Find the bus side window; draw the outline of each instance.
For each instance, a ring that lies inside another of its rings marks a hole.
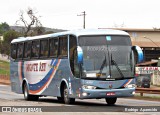
[[[25,50],[24,54],[24,58],[30,58],[31,54],[31,47],[32,43],[30,42],[26,42],[24,45],[24,52]]]
[[[70,37],[69,42],[69,50],[70,64],[71,70],[74,76],[76,77],[80,77],[79,72],[79,68],[77,62],[77,48],[76,50],[77,46],[77,41],[75,36],[70,36],[69,39]]]
[[[49,45],[50,51],[49,49],[50,53],[50,57],[57,57],[58,49],[58,38],[51,38],[49,41]]]
[[[40,49],[39,45],[39,41],[33,41],[32,44],[32,48],[31,51],[32,51],[31,55],[32,53],[31,57],[34,58],[38,58],[39,56],[39,49]]]
[[[17,58],[23,58],[23,43],[18,43],[17,56]]]
[[[48,39],[44,40],[41,40],[40,45],[40,57],[47,57],[48,55]]]
[[[17,48],[17,44],[12,44],[11,47],[11,57],[12,59],[16,59],[16,54],[17,50],[16,52]]]
[[[67,57],[68,51],[67,53],[68,49],[67,47],[68,45],[68,41],[67,36],[62,36],[64,37],[60,37],[59,40],[59,46],[60,44],[59,49],[59,56],[62,57]]]

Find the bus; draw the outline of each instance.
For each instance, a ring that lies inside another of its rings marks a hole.
[[[132,46],[131,41],[129,34],[123,31],[118,30],[106,29],[86,29],[82,30],[73,30],[45,35],[36,36],[32,37],[20,37],[11,41],[11,50],[10,71],[11,87],[12,91],[24,95],[24,100],[37,100],[43,96],[50,96],[57,97],[58,101],[62,101],[66,104],[74,103],[76,99],[98,99],[105,98],[107,105],[112,105],[116,103],[117,98],[122,97],[127,97],[134,96],[135,90],[135,82],[134,73],[135,69],[134,56],[133,49],[137,49],[139,59],[137,60],[142,61],[143,57],[142,52],[138,46]]]

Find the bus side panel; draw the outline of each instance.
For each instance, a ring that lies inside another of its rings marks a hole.
[[[59,66],[54,67],[56,68],[56,72],[55,75],[54,75],[52,80],[48,87],[42,94],[42,95],[57,96],[61,96],[60,90],[61,84],[63,80],[66,80],[68,84],[68,80],[71,75],[70,72],[69,62],[68,59],[59,59],[60,63]]]
[[[51,60],[37,60],[33,61],[17,62],[11,62],[10,66],[11,70],[10,78],[11,78],[12,91],[16,92],[17,93],[22,93],[22,82],[24,79],[28,81],[27,82],[29,86],[29,93],[35,95],[57,96],[61,96],[60,89],[62,81],[62,80],[66,80],[67,84],[66,85],[68,86],[69,90],[70,97],[76,97],[77,92],[79,92],[80,83],[80,79],[76,78],[74,78],[71,72],[70,68],[70,64],[68,60],[69,59],[53,59]]]
[[[63,78],[67,80],[69,78],[70,74],[69,64],[68,59],[53,59],[51,60],[43,60],[27,61],[24,63],[23,74],[24,77],[27,81],[29,86],[29,93],[33,95],[38,95],[55,96],[60,96],[60,86]]]
[[[22,81],[20,78],[21,75],[19,71],[21,67],[21,63],[23,62],[18,62],[10,61],[10,74],[11,86],[11,90],[14,92],[18,93],[22,93],[22,83],[21,85]]]
[[[51,82],[51,81],[55,75],[56,71],[57,71],[56,66],[58,67],[60,63],[60,60],[56,59],[51,59],[53,60],[49,59],[51,60],[38,60],[26,61],[24,64],[23,73],[24,73],[22,77],[23,77],[27,80],[29,87],[29,93],[33,95],[41,95],[45,94],[43,93],[47,88],[48,90],[49,85]]]
[[[80,89],[81,85],[81,79],[77,78],[74,77],[70,69],[70,64],[68,60],[69,59],[62,59],[61,58],[60,63],[54,76],[51,82],[44,92],[40,95],[53,96],[61,97],[59,96],[61,96],[61,92],[60,89],[62,81],[65,80],[66,84],[67,82],[66,86],[67,85],[69,89],[69,97],[74,98],[78,97],[79,95],[77,94],[80,94],[81,88]]]

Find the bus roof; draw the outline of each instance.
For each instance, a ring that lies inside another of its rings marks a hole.
[[[56,37],[66,35],[74,35],[78,37],[78,36],[89,35],[129,35],[129,34],[125,32],[120,30],[106,29],[83,29],[79,30],[74,30],[61,32],[50,34],[43,35],[30,37],[19,37],[16,39],[14,39],[10,42],[12,43],[21,42],[31,40],[46,38],[52,37]]]

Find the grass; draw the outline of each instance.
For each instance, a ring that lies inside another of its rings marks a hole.
[[[0,60],[0,75],[10,75],[10,67],[8,66],[10,66],[9,62],[4,61]]]

